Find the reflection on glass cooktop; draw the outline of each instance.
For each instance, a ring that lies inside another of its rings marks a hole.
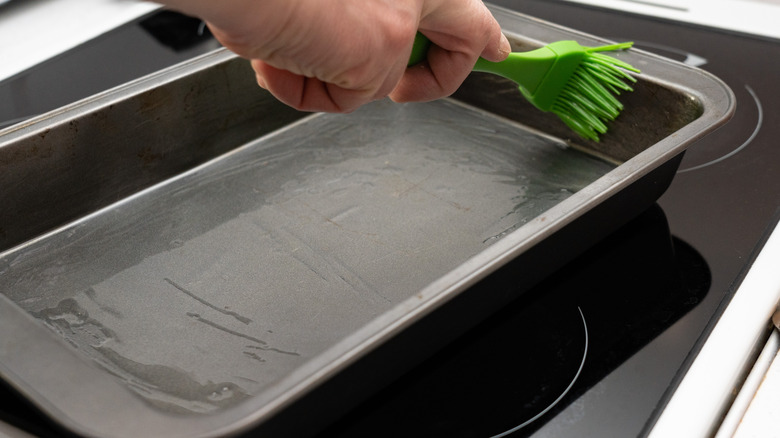
[[[660,207],[655,206],[606,239],[422,365],[381,392],[325,431],[321,437],[507,436],[527,436],[554,416],[701,301],[710,289],[710,274],[705,262],[690,246],[670,235],[665,216]]]

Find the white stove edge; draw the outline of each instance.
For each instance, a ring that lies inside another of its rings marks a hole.
[[[779,362],[777,353],[780,349],[780,331],[773,330],[763,349],[759,355],[723,420],[714,438],[734,438],[738,430],[745,430],[743,423],[745,416],[760,417],[754,414],[763,409],[754,402],[760,388],[765,388],[764,381],[772,367],[777,367]],[[756,418],[757,422],[761,422],[762,418]],[[780,370],[772,371],[780,374]],[[749,410],[752,414],[748,414]]]
[[[23,2],[12,5],[6,5],[0,12],[0,80],[6,79],[103,34],[111,30],[160,8],[158,4],[142,1],[86,0],[42,0]]]
[[[780,416],[780,356],[778,352],[780,340],[780,331],[774,330],[772,336],[774,343],[771,348],[764,351],[769,354],[774,349],[774,355],[765,373],[760,376],[760,385],[756,388],[749,388],[754,391],[745,396],[751,401],[745,406],[744,411],[737,411],[736,418],[733,425],[734,431],[731,435],[731,428],[720,427],[725,433],[720,433],[715,438],[752,438],[765,437],[773,432],[777,437],[777,420]]]
[[[777,39],[780,39],[780,0],[565,0],[570,2],[585,4],[649,16],[658,17],[680,22],[689,23]]]
[[[738,392],[745,382],[750,386],[757,387],[763,379],[761,368],[768,369],[776,347],[771,337],[765,350],[770,352],[756,362],[755,352],[763,347],[768,327],[780,301],[780,272],[777,262],[780,258],[780,224],[773,231],[706,341],[650,432],[648,438],[690,437],[712,437],[721,425],[729,427],[728,423],[738,424],[741,415],[722,423],[735,398],[734,394]],[[744,379],[745,373],[758,364],[758,371],[753,378]]]

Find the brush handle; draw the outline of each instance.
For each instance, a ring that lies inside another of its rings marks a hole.
[[[432,44],[429,39],[419,32],[417,32],[414,41],[411,54],[407,66],[413,66],[425,60],[429,49]],[[475,71],[485,71],[492,72],[496,67],[493,65],[502,63],[493,63],[480,57],[477,62],[474,68]]]
[[[412,50],[407,66],[409,67],[417,64],[421,62],[426,59],[427,53],[432,43],[429,39],[419,32],[418,31],[413,42]]]
[[[593,47],[585,47],[580,45],[575,41],[566,40],[554,42],[542,47],[533,50],[522,52],[511,52],[504,61],[492,62],[479,57],[472,69],[474,71],[492,73],[511,80],[520,86],[521,91],[537,106],[546,111],[551,103],[557,95],[559,87],[542,87],[543,84],[551,82],[552,79],[564,85],[569,79],[571,74],[581,63],[587,57],[591,57],[598,52],[621,50],[630,48],[633,43],[629,42]],[[418,31],[415,38],[408,66],[412,66],[424,61],[432,42]],[[639,71],[628,64],[614,58],[603,56],[613,66],[638,73]],[[539,97],[531,97],[541,88],[545,88],[549,97],[541,99],[547,102],[541,104]],[[624,75],[627,79],[632,80],[628,75]],[[550,73],[555,73],[551,78]]]
[[[557,58],[557,54],[548,47],[545,47],[528,52],[512,52],[504,61],[492,62],[480,57],[471,70],[475,71],[492,73],[512,80],[520,85],[533,89],[542,80]],[[415,37],[408,66],[413,66],[425,60],[428,50],[432,44],[430,40],[418,31]]]

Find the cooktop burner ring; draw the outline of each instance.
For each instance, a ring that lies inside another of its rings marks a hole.
[[[555,400],[552,401],[548,406],[532,417],[524,422],[504,432],[492,436],[491,438],[502,438],[522,429],[528,425],[534,422],[543,416],[558,404],[569,392],[578,380],[586,362],[589,344],[589,336],[587,323],[582,309],[578,306],[577,308],[579,312],[582,321],[584,334],[584,343],[582,359],[578,368],[570,383]]]
[[[763,107],[760,100],[754,90],[749,85],[745,84],[744,87],[750,95],[755,103],[757,114],[755,127],[747,139],[737,147],[725,154],[719,157],[700,164],[685,168],[679,169],[677,173],[683,173],[701,169],[721,162],[732,157],[747,147],[756,137],[763,126],[764,114]]]

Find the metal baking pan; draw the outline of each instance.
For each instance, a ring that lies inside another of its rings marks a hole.
[[[626,110],[599,144],[578,140],[557,120],[530,107],[511,83],[475,73],[452,98],[424,104],[377,102],[348,115],[304,114],[281,105],[257,86],[246,62],[221,50],[2,131],[0,147],[0,376],[60,425],[77,434],[95,436],[211,436],[261,432],[266,436],[308,435],[517,296],[596,241],[654,203],[670,183],[686,147],[729,119],[734,109],[734,96],[722,82],[703,71],[637,50],[615,54],[644,71],[634,93],[625,96]],[[518,51],[565,38],[596,46],[600,39],[499,8],[492,9]]]

